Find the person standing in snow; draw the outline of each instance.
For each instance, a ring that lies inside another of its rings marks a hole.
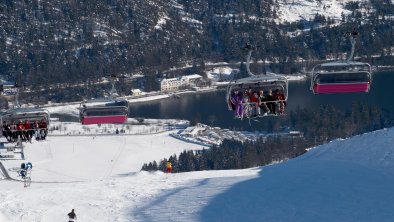
[[[168,160],[166,165],[167,173],[171,173],[172,171],[172,165],[170,161]]]
[[[71,212],[67,214],[69,218],[69,222],[75,222],[77,218],[77,217],[75,213],[73,208]]]

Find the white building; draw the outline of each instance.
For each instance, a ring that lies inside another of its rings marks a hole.
[[[184,76],[180,79],[182,80],[184,85],[189,86],[194,86],[198,84],[198,82],[201,82],[202,80],[202,76],[197,74],[191,74],[193,75]]]
[[[194,75],[182,76],[181,78],[177,78],[163,79],[160,84],[161,88],[161,91],[173,91],[186,87],[195,86],[198,82],[202,80],[202,76],[201,76],[197,74],[192,74]]]
[[[131,89],[131,95],[134,96],[140,96],[142,93],[140,89]]]
[[[163,79],[160,84],[161,88],[161,91],[172,91],[176,90],[180,88],[182,84],[180,79],[178,78],[171,78],[169,79]]]

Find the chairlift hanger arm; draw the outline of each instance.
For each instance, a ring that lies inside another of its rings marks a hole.
[[[248,51],[246,58],[247,62],[246,63],[246,68],[247,72],[249,75],[250,76],[256,76],[250,71],[250,67],[251,55],[254,50],[258,50],[256,49],[260,47],[258,46],[252,46],[251,44],[247,43],[246,44],[243,49]]]

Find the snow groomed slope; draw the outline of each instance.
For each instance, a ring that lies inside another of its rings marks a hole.
[[[343,140],[336,140],[328,144],[317,147],[304,155],[286,162],[265,167],[259,171],[259,175],[249,179],[236,177],[203,179],[191,182],[188,186],[168,191],[160,197],[146,204],[144,208],[136,210],[137,214],[143,215],[142,221],[155,221],[167,218],[176,218],[174,221],[304,221],[392,221],[394,214],[394,129],[386,129]],[[211,195],[213,190],[216,195]]]
[[[138,172],[123,173],[130,163],[126,161],[118,161],[113,173],[103,177],[102,167],[89,168],[92,164],[82,165],[78,163],[72,167],[62,167],[62,174],[74,174],[86,180],[76,183],[33,183],[30,188],[24,188],[20,182],[0,180],[0,221],[64,221],[66,214],[74,207],[80,221],[256,221],[392,221],[394,214],[394,128],[369,133],[344,140],[337,140],[315,148],[302,156],[288,161],[260,168],[220,171],[207,171],[173,174]],[[126,142],[140,144],[146,149],[142,155],[138,155],[138,149],[133,151],[140,161],[146,162],[152,160],[149,153],[158,151],[150,148],[149,141],[143,142],[147,137],[134,137]],[[70,147],[63,158],[71,164],[74,158],[80,159],[79,155],[87,155],[81,148],[73,153]],[[41,165],[45,170],[51,155],[49,148],[43,148],[43,159]],[[161,141],[160,149],[166,149],[175,143]],[[89,162],[97,161],[96,156],[102,159],[103,155],[88,155]],[[53,175],[43,173],[41,179],[51,180]],[[52,155],[56,154],[53,150],[55,145],[51,143]],[[83,172],[94,174],[84,177]],[[160,138],[166,141],[166,136],[162,134]],[[103,147],[100,152],[107,153]],[[49,143],[60,140],[52,139]],[[107,147],[113,149],[120,150],[115,147]],[[81,165],[88,169],[80,169]],[[39,159],[39,153],[34,158]],[[102,144],[109,145],[109,141]]]

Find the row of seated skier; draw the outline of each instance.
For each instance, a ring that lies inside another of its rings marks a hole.
[[[258,116],[262,115],[264,116],[271,113],[275,115],[282,115],[284,112],[284,108],[286,105],[285,97],[284,93],[277,89],[274,94],[271,89],[270,89],[266,95],[263,90],[254,91],[250,88],[243,93],[236,89],[232,94],[230,100],[232,108],[235,112],[235,117],[238,118],[243,117],[243,110],[246,104],[251,104],[254,109],[253,116]]]
[[[14,120],[11,124],[6,124],[5,120],[3,123],[3,136],[10,142],[16,142],[19,138],[23,141],[30,141],[31,143],[31,139],[35,136],[36,140],[45,140],[47,133],[47,124],[45,120],[30,122],[29,120],[25,120],[23,123],[20,119],[17,124]]]

